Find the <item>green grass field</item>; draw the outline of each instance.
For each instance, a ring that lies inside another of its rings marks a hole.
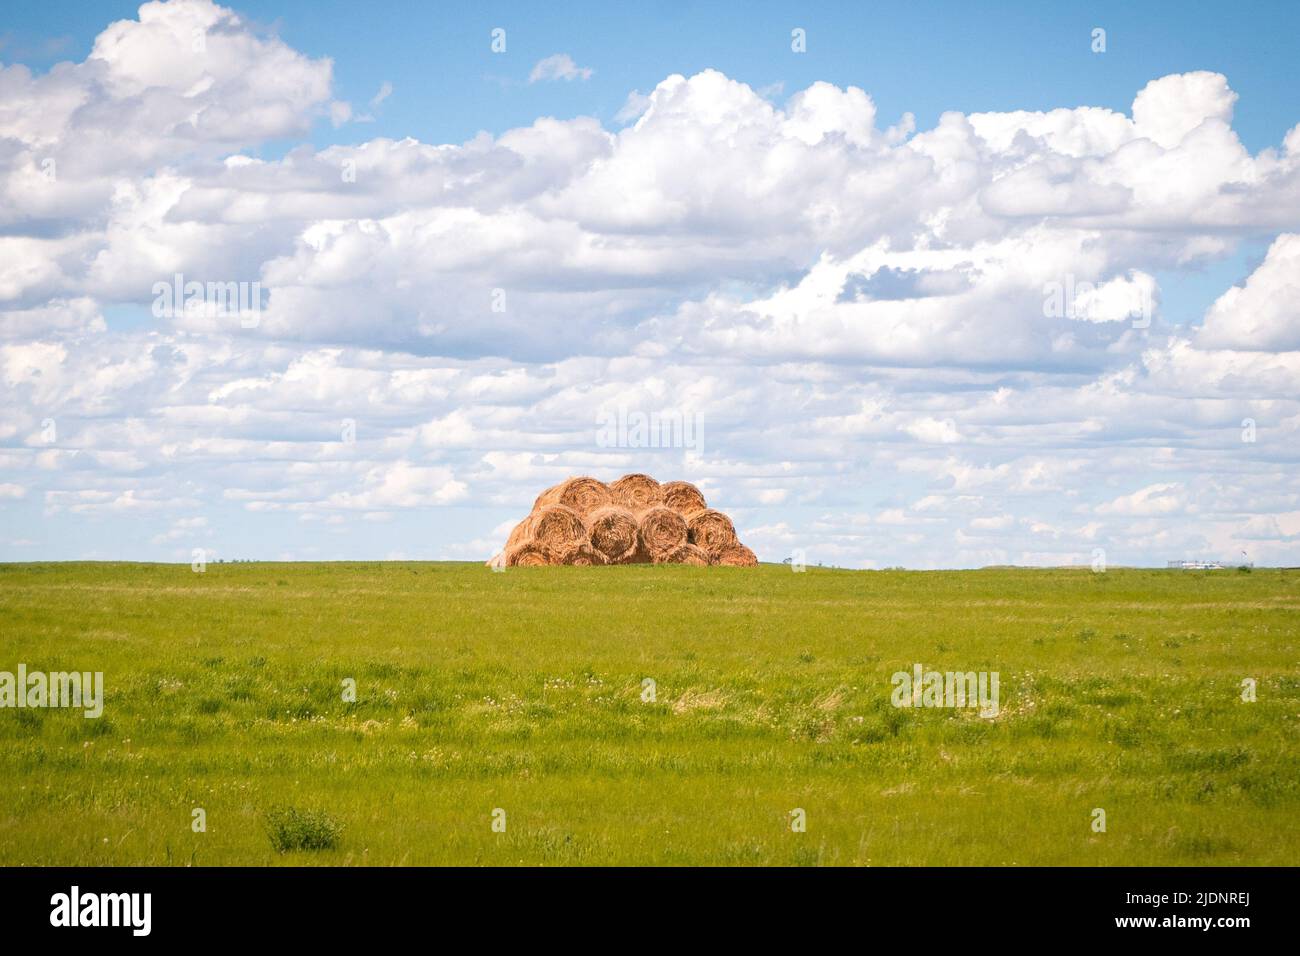
[[[906,572],[660,567],[489,569],[457,563],[252,564],[211,565],[200,575],[186,566],[118,564],[0,565],[0,669],[104,671],[106,706],[98,721],[64,710],[0,709],[0,864],[482,864],[1114,865],[1293,864],[1300,849],[1300,656],[1300,573],[1280,571],[1014,570]],[[993,720],[967,710],[893,708],[890,675],[919,662],[932,669],[999,672],[1001,711]],[[1257,680],[1257,702],[1242,702],[1243,678]],[[191,830],[193,808],[206,811],[206,833]],[[1093,832],[1093,808],[1106,810],[1106,833]],[[792,809],[805,810],[806,832],[791,830]],[[493,832],[493,809],[505,810],[506,832]],[[343,701],[346,678],[356,680],[357,701]],[[656,681],[656,700],[643,700],[643,679]]]

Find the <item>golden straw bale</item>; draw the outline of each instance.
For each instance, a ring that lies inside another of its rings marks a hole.
[[[639,518],[638,536],[641,548],[653,562],[659,560],[665,555],[674,551],[688,542],[688,527],[685,519],[674,510],[661,506],[656,506],[643,511]]]
[[[521,567],[544,566],[554,563],[552,554],[545,548],[536,542],[532,541],[527,541],[515,547],[506,551],[506,567]]]
[[[564,505],[543,505],[528,520],[528,539],[540,545],[553,555],[557,557],[564,554],[572,547],[581,543],[589,543],[587,528],[581,517],[572,509]]]
[[[739,541],[732,520],[722,511],[709,508],[698,486],[686,481],[671,481],[662,485],[649,475],[630,473],[607,485],[589,476],[572,477],[541,492],[531,513],[512,528],[505,548],[488,566],[591,565],[654,563],[672,563],[692,565],[757,566],[754,552]]]
[[[587,519],[591,543],[595,550],[603,555],[610,564],[633,563],[638,545],[638,521],[631,511],[615,505],[611,505],[593,511]]]
[[[694,545],[687,543],[661,556],[655,563],[683,564],[698,566],[707,566],[711,564],[709,556],[704,550]]]
[[[521,544],[529,538],[529,530],[528,530],[531,514],[519,522],[511,532],[508,538],[505,549],[508,550]]]
[[[709,553],[711,559],[716,559],[722,548],[737,543],[737,535],[733,524],[727,515],[714,509],[706,509],[692,515],[688,520],[689,542],[696,545]]]
[[[703,495],[695,485],[684,481],[671,481],[662,485],[665,505],[688,519],[694,513],[707,509],[707,504]]]
[[[582,542],[573,546],[559,556],[559,564],[573,566],[590,566],[603,565],[608,563],[604,556],[600,553],[588,542]]]
[[[662,487],[656,480],[645,474],[634,473],[626,475],[608,485],[613,502],[637,514],[650,507],[662,504],[664,500]]]
[[[587,476],[570,478],[544,491],[538,498],[534,506],[534,511],[546,505],[560,504],[569,507],[584,519],[593,511],[610,504],[612,500],[610,490],[604,483]]]
[[[721,566],[744,567],[752,567],[757,566],[758,562],[754,552],[746,546],[738,542],[723,546],[713,560],[714,564]]]

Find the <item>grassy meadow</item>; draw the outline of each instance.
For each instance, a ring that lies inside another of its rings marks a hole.
[[[1300,573],[1288,571],[1016,570],[885,572],[649,566],[513,569],[500,573],[463,563],[215,564],[211,565],[79,564],[0,565],[0,670],[103,671],[107,702],[98,721],[67,710],[0,709],[0,865],[456,864],[1103,865],[1294,864],[1300,852]],[[1000,715],[988,720],[971,710],[894,708],[890,675],[920,662],[928,669],[1000,673]],[[1242,702],[1243,677],[1257,680],[1257,702]],[[1106,833],[1093,832],[1093,808],[1106,810]],[[192,831],[193,808],[206,812],[206,833]],[[792,809],[805,811],[806,832],[791,830]],[[344,680],[356,681],[356,702],[344,701]],[[505,810],[505,832],[492,829],[495,809]],[[655,700],[643,700],[644,679],[655,681]]]

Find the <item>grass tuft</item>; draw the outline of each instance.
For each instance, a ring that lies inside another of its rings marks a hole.
[[[331,850],[337,848],[344,827],[323,811],[282,806],[270,809],[266,815],[266,828],[272,847],[278,852]]]

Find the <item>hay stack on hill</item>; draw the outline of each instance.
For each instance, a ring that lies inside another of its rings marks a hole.
[[[662,485],[652,477],[640,473],[626,475],[608,485],[588,476],[570,478],[541,492],[530,514],[512,529],[503,552],[488,563],[512,566],[629,564],[640,563],[739,566],[756,566],[754,553],[738,541],[733,523],[725,513],[709,508],[702,492],[690,482],[674,481]]]

